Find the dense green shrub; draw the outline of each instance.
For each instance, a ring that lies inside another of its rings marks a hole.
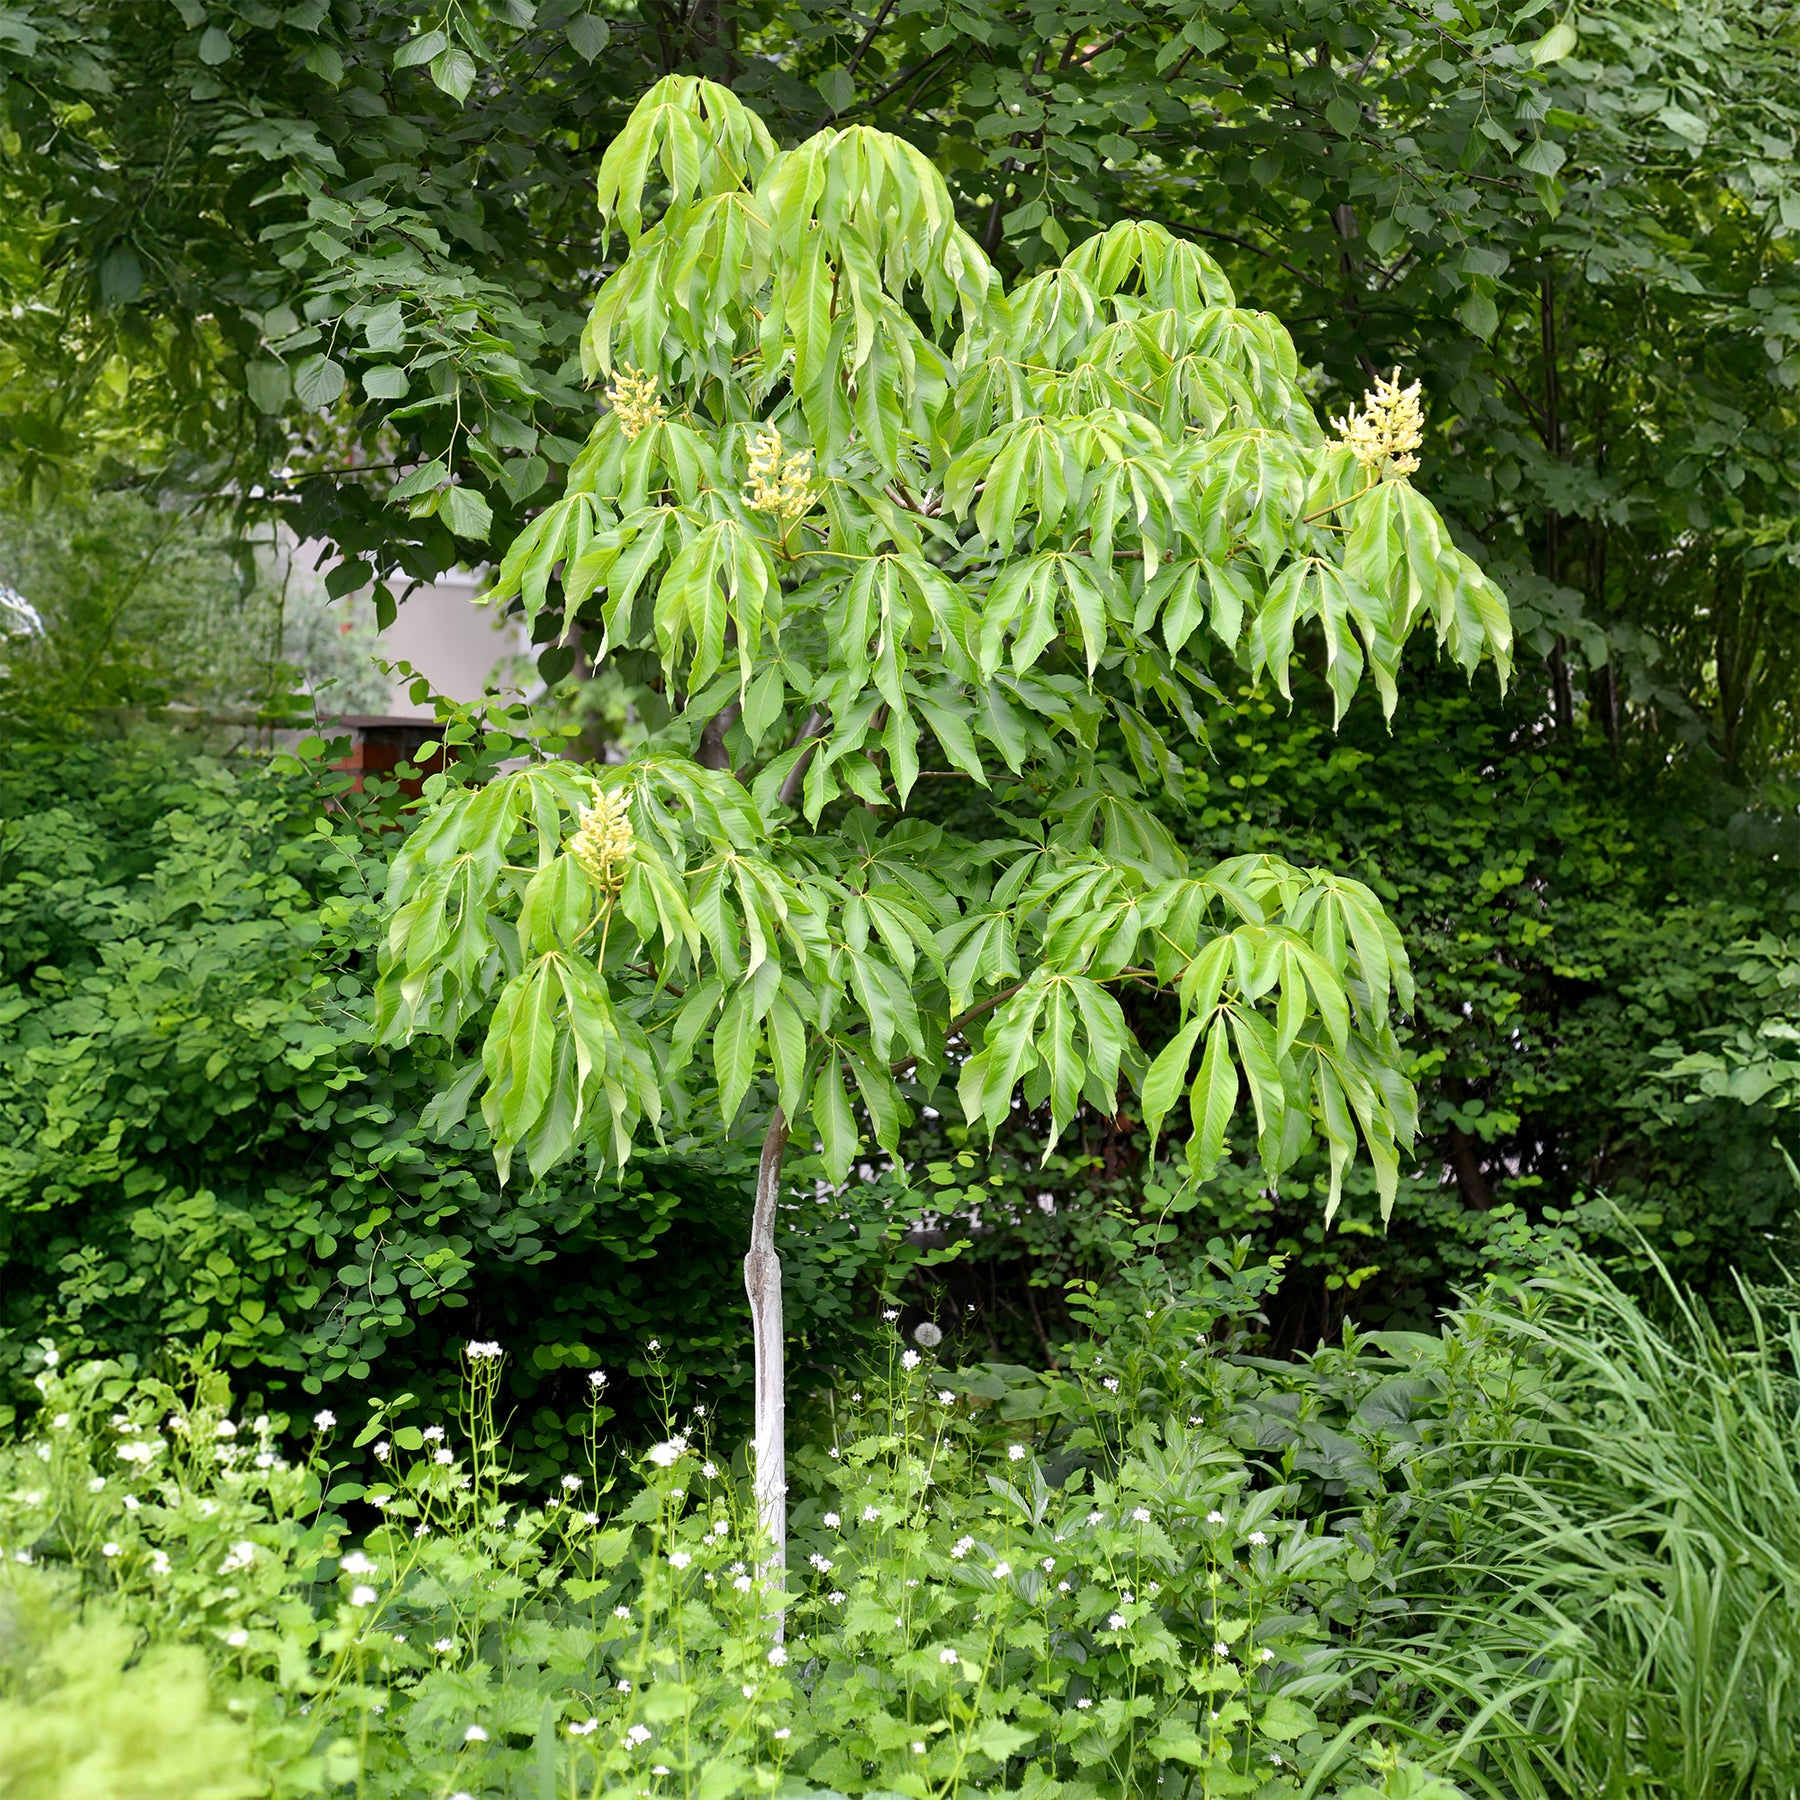
[[[440,1384],[447,1346],[472,1332],[507,1336],[516,1450],[560,1462],[573,1450],[564,1420],[585,1416],[586,1371],[610,1369],[609,1401],[648,1418],[638,1343],[653,1332],[680,1346],[680,1383],[702,1382],[729,1406],[744,1376],[747,1310],[738,1269],[745,1174],[730,1154],[687,1145],[597,1183],[579,1168],[552,1182],[500,1186],[482,1133],[468,1124],[433,1131],[424,1119],[442,1071],[421,1057],[370,1050],[361,1009],[397,796],[356,797],[319,761],[218,764],[145,742],[8,749],[0,790],[0,1371],[15,1378],[30,1339],[49,1332],[76,1354],[150,1354],[173,1337],[204,1341],[271,1405]],[[851,1278],[883,1246],[887,1222],[817,1205],[796,1216],[787,1253],[799,1331],[824,1322],[841,1338]]]
[[[1529,1271],[1547,1254],[1580,1242],[1642,1273],[1645,1259],[1604,1198],[1616,1203],[1678,1273],[1711,1292],[1729,1293],[1732,1268],[1760,1273],[1793,1252],[1793,1180],[1774,1140],[1793,1083],[1713,1082],[1708,1097],[1686,1101],[1701,1079],[1669,1080],[1676,1049],[1706,1049],[1717,1034],[1785,1056],[1792,982],[1780,979],[1781,954],[1747,955],[1742,940],[1791,930],[1799,897],[1794,824],[1690,773],[1622,769],[1604,742],[1544,737],[1533,701],[1417,670],[1390,730],[1372,709],[1353,708],[1335,731],[1320,691],[1299,686],[1292,711],[1270,695],[1243,694],[1183,775],[1189,810],[1166,815],[1176,833],[1216,855],[1285,846],[1300,859],[1361,877],[1381,896],[1410,952],[1419,997],[1405,1035],[1421,1097],[1421,1149],[1384,1232],[1371,1182],[1351,1172],[1343,1215],[1330,1229],[1319,1218],[1324,1158],[1303,1159],[1271,1185],[1247,1155],[1174,1211],[1143,1163],[1143,1135],[1134,1117],[1087,1114],[1046,1161],[1041,1118],[1022,1114],[993,1158],[948,1123],[922,1131],[918,1146],[941,1202],[943,1235],[970,1240],[961,1263],[931,1276],[956,1307],[975,1306],[997,1354],[1041,1356],[1067,1329],[1059,1293],[1069,1277],[1100,1275],[1135,1238],[1191,1243],[1247,1232],[1291,1263],[1271,1318],[1277,1342],[1302,1348],[1335,1337],[1341,1320],[1415,1327],[1494,1267]]]
[[[1296,1423],[1280,1385],[1195,1343],[1257,1300],[1269,1272],[1224,1262],[1210,1291],[1192,1292],[1139,1264],[1128,1299],[1099,1303],[1093,1349],[1064,1376],[941,1365],[894,1334],[862,1382],[823,1395],[816,1434],[797,1456],[786,1596],[760,1563],[748,1486],[694,1406],[671,1414],[622,1513],[594,1509],[606,1457],[596,1434],[587,1466],[544,1494],[520,1487],[494,1413],[505,1379],[500,1345],[466,1345],[462,1405],[445,1417],[400,1401],[351,1420],[319,1414],[308,1460],[283,1457],[280,1418],[242,1416],[216,1374],[171,1387],[113,1362],[43,1368],[40,1428],[0,1456],[0,1570],[69,1570],[158,1645],[198,1644],[209,1656],[217,1698],[251,1728],[267,1792],[553,1795],[624,1791],[722,1800],[741,1791],[932,1794],[1066,1791],[1114,1800],[1175,1784],[1191,1795],[1381,1794],[1450,1800],[1463,1746],[1402,1692],[1386,1693],[1368,1647],[1385,1633],[1400,1569],[1355,1508],[1379,1498],[1383,1441],[1400,1441],[1418,1479],[1444,1481],[1461,1469],[1436,1426],[1468,1418],[1433,1400],[1455,1388],[1491,1421],[1490,1361],[1417,1354],[1412,1430],[1366,1404],[1361,1465],[1324,1486],[1257,1448],[1275,1419]],[[333,1446],[354,1435],[375,1453],[374,1478],[332,1481]],[[358,1542],[328,1502],[354,1498],[381,1522]]]

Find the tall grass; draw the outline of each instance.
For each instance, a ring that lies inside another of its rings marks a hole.
[[[1578,1261],[1535,1283],[1524,1307],[1494,1297],[1470,1307],[1458,1328],[1507,1341],[1544,1372],[1539,1420],[1495,1447],[1500,1470],[1452,1490],[1442,1508],[1423,1508],[1408,1585],[1435,1627],[1415,1651],[1428,1685],[1475,1713],[1497,1782],[1515,1792],[1610,1800],[1641,1796],[1686,1800],[1789,1800],[1800,1788],[1800,1283],[1741,1293],[1742,1307],[1725,1323],[1669,1282],[1655,1318],[1592,1262]]]

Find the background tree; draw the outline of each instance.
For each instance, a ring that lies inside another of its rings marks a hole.
[[[1407,480],[1421,436],[1415,393],[1389,383],[1325,439],[1279,324],[1239,308],[1212,260],[1155,225],[1121,223],[1008,293],[952,213],[941,177],[913,147],[865,128],[824,131],[787,153],[725,88],[671,76],[647,94],[600,168],[600,206],[630,250],[597,297],[582,347],[611,404],[571,467],[569,490],[518,538],[498,580],[535,617],[558,580],[566,619],[591,618],[662,723],[641,755],[593,774],[550,762],[444,798],[396,859],[379,1029],[389,1039],[479,1029],[481,1048],[445,1101],[455,1111],[477,1088],[498,1150],[543,1174],[589,1136],[622,1163],[641,1129],[729,1129],[754,1097],[766,1120],[746,1273],[757,1337],[756,1487],[776,1551],[784,1538],[780,1274],[771,1233],[788,1137],[817,1139],[831,1180],[847,1178],[866,1134],[891,1158],[906,1115],[953,1078],[964,1114],[991,1132],[1024,1100],[1049,1106],[1051,1147],[1083,1101],[1106,1108],[1130,1078],[1153,1130],[1188,1090],[1191,1173],[1210,1174],[1245,1089],[1265,1167],[1276,1173],[1316,1134],[1328,1145],[1334,1190],[1360,1141],[1389,1200],[1415,1116],[1389,1013],[1410,995],[1403,948],[1366,887],[1262,855],[1195,870],[1143,798],[1177,769],[1168,734],[1200,735],[1214,654],[1285,684],[1297,637],[1316,642],[1341,706],[1368,672],[1391,705],[1401,645],[1425,621],[1465,669],[1509,647],[1505,607]],[[934,824],[922,799],[937,782],[968,782],[992,794],[976,835]],[[1124,989],[1174,997],[1177,1027],[1144,1038],[1119,1004]]]

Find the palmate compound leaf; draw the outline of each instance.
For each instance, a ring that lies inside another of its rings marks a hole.
[[[1051,1143],[1084,1105],[1112,1112],[1129,1081],[1153,1131],[1181,1117],[1197,1179],[1247,1132],[1272,1171],[1318,1140],[1330,1155],[1333,1207],[1351,1156],[1368,1155],[1387,1204],[1415,1121],[1392,1021],[1411,1000],[1403,948],[1366,887],[1263,857],[1197,870],[1148,802],[1224,679],[1263,679],[1285,694],[1292,661],[1311,646],[1341,710],[1368,679],[1391,710],[1405,640],[1425,626],[1465,669],[1510,654],[1506,607],[1407,479],[1408,457],[1321,431],[1280,323],[1241,307],[1205,252],[1147,221],[1118,223],[1008,293],[955,221],[940,177],[912,147],[858,127],[783,150],[726,89],[673,76],[648,95],[604,160],[600,205],[628,252],[599,290],[582,353],[608,404],[555,499],[507,550],[491,600],[518,603],[541,641],[547,615],[628,680],[653,733],[640,756],[594,773],[544,764],[440,800],[396,861],[378,1023],[389,1041],[420,1031],[484,1038],[482,1107],[504,1156],[521,1143],[534,1170],[586,1143],[611,1160],[662,1119],[711,1130],[775,1104],[843,1180],[870,1138],[892,1153],[905,1119],[904,1083],[955,1082],[968,1116],[991,1132],[1021,1104],[1047,1110]],[[596,789],[629,796],[632,855],[602,882],[570,848]],[[945,781],[991,789],[1001,810],[983,839],[921,821]],[[1175,996],[1179,1016],[1168,1040],[1139,1042],[1132,989]]]

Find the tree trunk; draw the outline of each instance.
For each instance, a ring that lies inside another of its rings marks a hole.
[[[789,1129],[781,1106],[775,1106],[759,1160],[750,1243],[743,1267],[753,1323],[755,1367],[753,1469],[759,1524],[768,1543],[767,1573],[779,1584],[785,1564],[786,1508],[784,1359],[781,1268],[773,1237],[781,1168]],[[775,1624],[778,1639],[782,1622],[777,1614]]]

